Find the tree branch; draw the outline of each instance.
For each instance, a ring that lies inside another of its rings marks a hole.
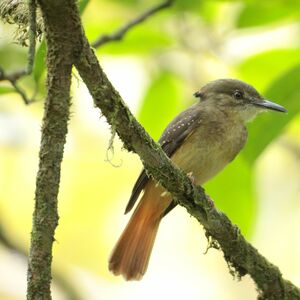
[[[234,270],[236,275],[240,277],[249,274],[256,284],[260,293],[260,299],[281,299],[300,299],[300,289],[283,278],[280,270],[259,253],[243,236],[237,226],[233,225],[226,215],[216,209],[201,187],[195,186],[185,174],[175,166],[171,162],[159,145],[155,143],[133,116],[117,92],[107,78],[100,66],[96,57],[90,48],[84,35],[85,46],[80,60],[76,62],[76,67],[94,99],[95,104],[107,119],[110,125],[115,129],[122,140],[126,149],[138,153],[146,169],[150,175],[170,192],[176,201],[187,209],[188,213],[195,217],[203,226],[206,232],[206,236],[212,240],[211,245],[219,245],[229,266]]]
[[[0,66],[0,81],[9,81],[10,83],[13,87],[16,93],[18,93],[21,97],[26,105],[27,105],[33,101],[34,100],[30,100],[23,89],[17,84],[18,79],[26,75],[26,70],[20,70],[10,74],[6,74],[2,68]]]
[[[173,4],[174,0],[167,0],[158,5],[151,8],[147,10],[143,13],[123,26],[112,33],[110,34],[106,34],[102,35],[92,43],[92,47],[96,48],[101,46],[109,42],[122,40],[127,32],[131,29],[137,25],[141,23],[151,16],[164,9],[169,7]]]
[[[54,233],[58,222],[57,197],[59,188],[61,165],[66,138],[69,115],[71,75],[72,66],[82,48],[81,39],[81,32],[80,21],[75,1],[69,0],[64,1],[60,0],[55,1],[39,0],[39,4],[42,11],[44,20],[47,45],[47,95],[45,103],[39,159],[39,168],[36,181],[35,204],[28,268],[28,276],[27,299],[41,299],[46,300],[51,298],[50,286],[51,278],[52,247],[54,239]]]
[[[36,17],[36,0],[28,0],[28,17],[27,15],[29,29],[28,30],[29,47],[28,48],[28,61],[26,69],[17,71],[13,73],[9,74],[5,74],[4,70],[0,66],[0,81],[6,80],[10,82],[10,83],[14,88],[16,93],[20,95],[26,105],[30,104],[34,99],[29,99],[24,90],[19,86],[17,82],[21,77],[26,76],[31,74],[33,69],[34,64],[36,41],[37,28]],[[5,13],[1,10],[3,10],[7,13],[10,12],[16,7],[18,8],[21,4],[17,2],[13,4],[11,0],[8,4],[4,2],[1,5],[0,9],[1,13]]]
[[[37,27],[36,16],[36,11],[37,9],[36,4],[36,0],[28,0],[28,18],[29,28],[28,37],[29,41],[28,56],[28,62],[27,69],[26,71],[27,75],[31,74],[33,69],[34,63],[35,54],[36,42]]]

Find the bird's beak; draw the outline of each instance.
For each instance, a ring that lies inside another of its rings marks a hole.
[[[264,100],[259,100],[254,102],[253,104],[260,107],[276,111],[283,112],[287,112],[287,110],[283,107],[282,106],[270,101],[263,99]]]

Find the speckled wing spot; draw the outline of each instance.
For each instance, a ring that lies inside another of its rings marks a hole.
[[[167,126],[158,142],[160,143],[162,148],[167,155],[171,157],[177,149],[181,146],[184,141],[193,131],[199,125],[199,121],[201,117],[201,109],[198,109],[199,105],[194,105],[189,108],[181,113]],[[142,192],[148,182],[149,179],[144,169],[143,170],[133,188],[132,193],[126,208],[125,213],[129,212],[131,210],[138,198],[140,193]],[[171,206],[166,210],[165,214],[169,212],[176,204],[172,202]],[[184,123],[183,120],[187,120]],[[197,120],[197,122],[194,121]]]

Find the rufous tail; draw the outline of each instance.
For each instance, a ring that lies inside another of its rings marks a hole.
[[[154,243],[157,232],[165,207],[168,204],[163,205],[164,199],[160,201],[160,196],[162,189],[154,186],[156,185],[152,184],[146,190],[140,202],[112,252],[109,262],[109,270],[113,272],[116,275],[122,275],[127,280],[140,280],[146,272],[149,260]]]

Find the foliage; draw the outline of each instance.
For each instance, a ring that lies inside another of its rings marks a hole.
[[[125,55],[141,56],[146,60],[152,60],[155,65],[163,62],[161,68],[158,64],[154,73],[150,67],[149,72],[152,82],[145,93],[144,99],[140,107],[139,116],[141,122],[157,139],[166,125],[181,109],[188,105],[182,102],[184,98],[192,100],[191,95],[194,90],[188,77],[196,76],[196,82],[206,82],[201,73],[206,74],[205,67],[199,70],[187,70],[187,66],[179,62],[184,71],[176,69],[172,64],[177,64],[173,57],[176,46],[181,55],[190,55],[187,60],[190,65],[192,60],[198,59],[203,60],[205,55],[214,50],[210,44],[206,49],[196,45],[194,49],[180,42],[181,35],[178,42],[178,33],[169,25],[177,22],[179,27],[183,27],[185,38],[193,38],[193,31],[199,32],[199,41],[202,35],[208,33],[206,24],[210,23],[212,28],[219,26],[222,12],[232,10],[231,16],[235,27],[231,24],[223,25],[222,31],[230,31],[237,34],[248,28],[255,28],[257,32],[270,29],[296,21],[299,14],[299,3],[292,1],[275,1],[274,3],[258,1],[239,2],[213,1],[202,2],[191,1],[178,1],[171,11],[163,12],[137,27],[131,30],[122,42],[108,44],[98,50],[103,54],[120,56]],[[272,48],[271,44],[268,51],[257,52],[228,67],[237,77],[251,83],[259,89],[268,97],[288,107],[289,115],[279,118],[272,115],[262,116],[255,122],[249,126],[250,131],[248,144],[243,154],[244,159],[240,159],[213,182],[207,185],[208,192],[224,202],[221,206],[247,233],[253,225],[255,218],[255,198],[251,191],[254,163],[265,148],[271,142],[281,133],[283,129],[298,113],[299,107],[296,100],[300,92],[299,78],[300,78],[299,68],[294,66],[300,63],[300,49],[293,44],[282,48]],[[121,1],[93,3],[81,0],[79,4],[81,13],[85,12],[83,16],[86,30],[92,41],[102,32],[109,33],[137,15],[147,4],[151,5],[152,1],[148,1],[141,6],[135,1]],[[39,90],[43,91],[41,78],[45,70],[45,44],[43,40],[37,50],[33,76],[35,83],[41,86]],[[238,183],[235,175],[236,169],[245,165],[244,160],[249,162],[244,183]],[[95,16],[99,14],[98,9],[102,5],[106,10],[107,15],[99,21]],[[12,89],[3,87],[0,94],[10,93]],[[217,54],[213,59],[221,64],[222,56]],[[227,185],[244,186],[238,191]],[[201,22],[193,24],[188,20],[196,18]],[[220,37],[216,36],[213,44],[218,44]],[[244,201],[229,201],[235,199],[239,196]],[[240,211],[239,217],[235,214],[236,209]],[[213,71],[209,71],[212,77],[216,76]],[[10,52],[10,58],[15,55]]]
[[[207,192],[221,209],[249,236],[253,233],[257,216],[256,177],[256,166],[259,158],[271,143],[276,142],[289,125],[299,116],[300,78],[300,39],[298,35],[300,5],[299,1],[276,0],[270,1],[247,0],[243,1],[216,1],[178,0],[170,9],[163,11],[131,30],[122,41],[107,44],[96,50],[101,60],[129,57],[139,62],[149,83],[142,91],[139,105],[138,118],[155,139],[159,139],[160,134],[168,122],[180,111],[195,101],[192,95],[200,86],[210,80],[221,77],[236,77],[253,85],[267,98],[284,105],[290,113],[281,116],[271,113],[262,115],[249,126],[249,138],[246,147],[237,159],[212,181],[205,186]],[[116,0],[112,1],[106,0],[91,1],[83,0],[78,3],[82,14],[85,30],[91,42],[103,33],[111,33],[125,23],[133,18],[158,1]],[[37,49],[36,58],[32,77],[21,81],[22,86],[32,94],[38,89],[38,99],[44,98],[45,60],[46,46],[42,39]],[[26,49],[21,50],[6,35],[6,40],[0,42],[0,64],[8,72],[23,68],[25,64]],[[68,185],[72,197],[93,199],[92,205],[97,205],[102,224],[112,226],[112,222],[105,220],[103,207],[107,208],[107,202],[101,206],[98,200],[94,198],[90,187],[83,193],[76,184],[76,192]],[[96,217],[96,211],[79,205],[79,200],[74,200],[77,211],[73,214],[88,224],[87,231],[94,229],[90,216]],[[97,174],[93,167],[95,163],[94,156],[98,155],[97,149],[93,150],[92,155],[85,149],[82,156],[89,156],[89,161],[84,163],[73,159],[73,164],[81,168],[87,167]],[[88,134],[95,129],[79,128],[80,119],[74,126],[82,136],[75,138],[83,144],[94,143],[92,138],[88,138]],[[1,101],[7,103],[14,90],[5,83],[0,82],[0,91]],[[73,253],[70,259],[92,269],[97,268],[92,257],[79,258]],[[66,242],[70,249],[78,237],[70,224],[70,228],[67,233],[71,240]],[[117,197],[116,187],[111,192],[111,186],[107,186],[100,192],[107,197]],[[109,169],[110,165],[105,170],[112,182],[117,172]],[[92,182],[87,178],[81,180],[88,186]],[[126,177],[127,171],[120,167],[122,176]],[[128,193],[124,182],[120,189]],[[134,88],[135,83],[133,79],[128,89]],[[66,213],[67,220],[72,218],[72,213]],[[19,99],[14,97],[12,101],[15,106]],[[248,40],[248,50],[242,43]],[[79,180],[76,175],[69,173],[71,179],[75,177]],[[125,192],[120,196],[125,203]],[[98,146],[102,148],[105,142],[101,141]],[[40,110],[40,106],[35,106],[32,110]],[[134,172],[130,169],[129,174],[134,177]],[[9,25],[4,25],[7,30]]]

